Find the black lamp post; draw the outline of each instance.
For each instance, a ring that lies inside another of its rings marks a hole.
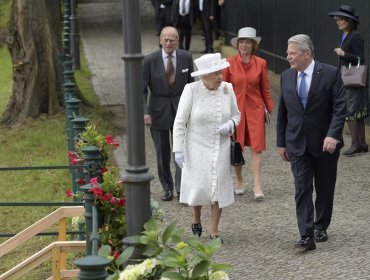
[[[143,109],[142,80],[142,70],[141,61],[143,57],[141,50],[141,45],[140,10],[139,12],[140,1],[122,0],[122,15],[123,33],[124,53],[123,57],[124,62],[125,76],[127,131],[128,161],[125,170],[125,174],[121,177],[126,183],[126,209],[127,231],[128,236],[141,234],[144,225],[149,220],[151,215],[150,200],[150,181],[153,177],[146,165],[145,152]],[[130,245],[129,243],[124,241],[125,245]]]

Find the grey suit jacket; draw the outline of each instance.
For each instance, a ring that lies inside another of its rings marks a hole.
[[[151,115],[152,121],[152,128],[162,130],[167,130],[172,128],[178,105],[182,92],[186,84],[194,81],[190,74],[193,72],[193,59],[191,53],[184,50],[176,49],[176,66],[175,85],[171,94],[167,78],[165,68],[162,57],[162,49],[160,49],[148,55],[144,58],[142,63],[143,73],[144,113]]]
[[[342,135],[344,123],[346,115],[346,106],[345,93],[342,80],[339,72],[336,67],[315,61],[315,65],[312,79],[308,95],[307,105],[305,110],[299,99],[297,91],[297,71],[292,69],[288,69],[281,74],[281,93],[277,116],[277,147],[286,147],[288,152],[296,156],[302,156],[306,149],[313,155],[318,156],[322,154],[323,141],[326,136],[329,136],[340,141],[336,148],[343,148],[343,140]]]

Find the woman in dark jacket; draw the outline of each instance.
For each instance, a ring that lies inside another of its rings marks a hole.
[[[360,64],[364,64],[364,40],[357,30],[357,26],[359,23],[359,17],[355,15],[355,9],[348,5],[341,5],[338,11],[329,12],[329,16],[332,16],[336,22],[341,33],[340,46],[334,49],[335,54],[339,57],[339,66],[357,65],[360,59]],[[368,146],[365,140],[365,125],[364,120],[369,114],[367,89],[358,87],[346,87],[347,111],[347,115],[346,119],[351,135],[351,147],[343,153],[344,155],[351,156],[359,153],[368,152]]]

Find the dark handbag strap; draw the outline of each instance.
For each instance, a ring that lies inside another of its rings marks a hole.
[[[231,138],[236,140],[237,138],[237,132],[235,124],[235,123],[231,118],[231,120],[233,123],[234,128],[234,132],[232,136],[231,137]]]

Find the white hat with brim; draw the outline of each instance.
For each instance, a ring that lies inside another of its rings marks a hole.
[[[226,61],[226,59],[221,59],[221,54],[219,53],[216,53],[212,54],[206,54],[197,59],[193,60],[198,70],[196,71],[191,73],[192,77],[204,75],[215,72],[219,71],[230,66],[229,62]]]
[[[257,36],[256,35],[256,29],[255,29],[251,27],[243,27],[245,28],[241,28],[238,32],[238,36],[231,39],[230,41],[231,45],[235,48],[237,48],[238,40],[243,38],[250,39],[256,41],[257,44],[259,44],[261,40],[261,37]]]

